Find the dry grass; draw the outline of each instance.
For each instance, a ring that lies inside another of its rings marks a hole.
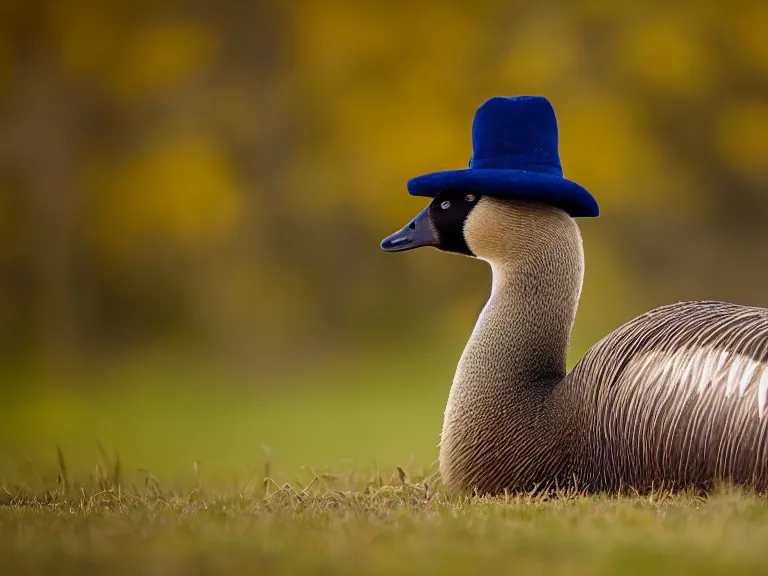
[[[58,483],[2,487],[0,491],[0,553],[6,574],[255,574],[533,573],[714,574],[755,573],[768,571],[764,543],[768,541],[768,500],[727,488],[706,499],[692,494],[609,497],[564,493],[552,496],[527,494],[493,498],[475,498],[445,493],[433,476],[412,478],[403,470],[315,474],[308,470],[305,480],[281,484],[260,478],[232,486],[206,486],[198,476],[194,486],[183,488],[163,484],[150,475],[125,479],[118,461],[106,455],[88,479],[73,481],[68,478],[64,457],[59,453]]]

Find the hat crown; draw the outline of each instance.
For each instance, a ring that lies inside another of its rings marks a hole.
[[[494,97],[481,104],[475,115],[472,128],[473,155],[468,166],[473,169],[493,169],[516,170],[541,173],[562,177],[562,170],[558,149],[558,131],[555,113],[551,104],[546,98],[538,96],[519,96],[517,97]]]
[[[473,154],[468,168],[427,173],[409,180],[408,189],[411,195],[433,197],[445,190],[469,191],[494,196],[542,202],[561,208],[574,217],[593,217],[599,215],[599,207],[594,197],[582,186],[563,177],[558,148],[558,129],[554,109],[546,98],[538,96],[519,96],[515,97],[492,97],[476,110],[472,127]]]

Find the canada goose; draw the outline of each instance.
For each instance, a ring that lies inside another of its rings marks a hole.
[[[429,174],[409,181],[409,192],[435,198],[412,222],[382,242],[382,250],[401,251],[424,245],[485,260],[492,267],[492,289],[459,362],[446,407],[440,445],[440,470],[445,485],[487,493],[531,488],[575,486],[589,491],[695,487],[707,489],[721,479],[765,491],[768,485],[768,310],[713,301],[685,302],[657,308],[625,324],[595,344],[572,371],[566,375],[566,354],[582,285],[584,262],[581,235],[574,216],[597,216],[597,203],[585,189],[561,177],[555,115],[547,99],[538,97],[493,98],[478,109],[473,126],[474,154],[469,169]]]

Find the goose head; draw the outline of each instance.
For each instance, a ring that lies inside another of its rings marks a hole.
[[[381,241],[381,249],[390,252],[405,251],[424,246],[431,246],[443,251],[474,257],[494,264],[515,263],[543,257],[542,251],[565,248],[562,241],[570,239],[567,243],[571,245],[567,252],[580,252],[580,235],[575,221],[562,209],[541,202],[494,197],[473,192],[450,190],[440,192],[422,211],[400,230]]]

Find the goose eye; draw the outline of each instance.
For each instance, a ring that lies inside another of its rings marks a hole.
[[[474,202],[476,198],[477,197],[473,194],[469,194],[465,196],[465,200],[469,202]]]
[[[450,205],[450,201],[446,200],[442,202],[440,206],[444,210],[449,208],[451,204]]]

